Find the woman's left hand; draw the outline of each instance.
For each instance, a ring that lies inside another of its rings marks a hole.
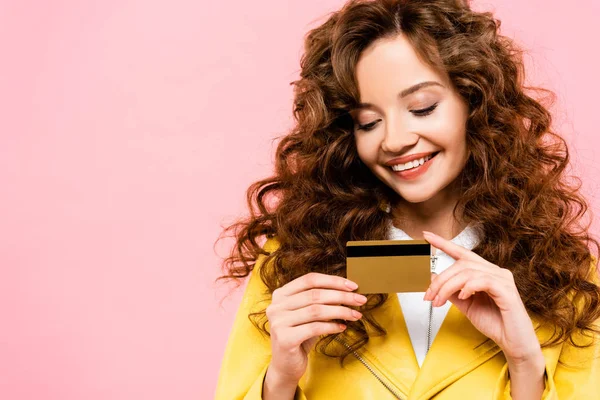
[[[503,351],[507,360],[516,363],[523,363],[541,356],[541,349],[532,324],[515,284],[512,272],[489,262],[470,250],[434,234],[425,234],[425,238],[430,244],[443,251],[457,261],[452,266],[433,278],[424,300],[433,301],[433,306],[442,306],[448,299],[461,311],[480,332],[494,341]]]

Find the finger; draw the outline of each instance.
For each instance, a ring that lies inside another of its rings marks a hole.
[[[433,301],[432,306],[437,307],[445,304],[449,297],[462,289],[469,280],[472,280],[486,274],[486,272],[470,268],[463,268],[451,277],[440,287],[438,292]]]
[[[361,294],[350,292],[345,292],[337,290],[323,289],[310,289],[285,298],[285,300],[281,302],[281,308],[288,310],[296,310],[316,303],[325,304],[332,304],[339,305],[344,304],[354,306],[359,306],[366,303],[367,297]]]
[[[500,280],[505,280],[504,272],[502,268],[490,263],[482,263],[478,261],[476,262],[469,260],[457,260],[450,267],[440,273],[438,277],[429,285],[429,289],[425,293],[423,300],[433,300],[438,293],[440,287],[449,279],[463,269],[468,268],[477,269],[475,270],[483,271],[496,277]]]
[[[484,259],[475,253],[468,249],[442,237],[427,231],[423,231],[425,240],[437,248],[441,250],[456,260],[463,259],[474,261],[485,261]]]
[[[343,306],[338,306],[318,304],[314,304],[292,312],[288,312],[277,320],[277,323],[287,327],[292,327],[315,321],[330,321],[336,319],[351,321],[356,321],[362,317],[362,313]]]
[[[347,282],[351,283],[351,281],[339,276],[324,274],[315,272],[311,272],[293,280],[280,288],[276,289],[279,295],[289,296],[313,288],[327,288],[348,291],[355,290],[348,286],[347,287]]]
[[[462,268],[469,267],[473,267],[472,264],[474,263],[464,260],[460,260],[455,262],[449,267],[445,270],[439,274],[431,281],[430,285],[425,294],[423,299],[429,301],[433,300],[437,294],[439,289],[443,284],[447,280],[455,274],[459,272]]]
[[[512,292],[509,286],[497,279],[488,275],[483,275],[476,278],[466,281],[462,291],[464,293],[457,296],[460,300],[466,300],[472,297],[476,292],[486,292],[496,305],[501,311],[508,311],[515,305],[512,302],[511,296]]]
[[[448,297],[448,300],[456,306],[456,308],[464,314],[466,314],[475,298],[472,296],[466,299],[459,299],[457,295],[461,293],[461,291],[459,291],[452,294]]]
[[[319,339],[319,336],[316,336],[302,343],[302,346],[307,354],[311,352],[314,348]]]
[[[297,348],[305,341],[317,336],[342,332],[346,329],[346,325],[334,322],[313,322],[301,325],[296,327],[292,327],[282,330],[276,339],[277,343],[284,349],[293,349]]]

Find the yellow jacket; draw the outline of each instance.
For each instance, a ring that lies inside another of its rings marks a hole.
[[[309,354],[307,370],[298,384],[294,400],[369,399],[421,399],[456,400],[479,399],[511,399],[507,363],[502,351],[492,340],[481,334],[459,310],[452,304],[421,367],[418,366],[397,295],[390,294],[388,300],[374,312],[375,319],[387,330],[387,335],[370,338],[368,343],[347,358],[342,369],[337,358],[327,357],[314,351]],[[270,340],[258,331],[248,318],[249,312],[266,308],[270,301],[270,294],[257,272],[265,258],[260,255],[246,288],[227,343],[216,388],[216,400],[232,400],[237,399],[262,400],[262,387],[271,355]],[[593,346],[582,350],[567,343],[542,349],[546,361],[545,388],[542,399],[600,399],[600,340]],[[275,239],[269,239],[263,248],[271,253],[279,244]],[[536,333],[540,342],[551,335],[552,331],[539,329]],[[571,366],[575,364],[578,368],[559,365],[558,360]],[[588,343],[577,336],[576,343]],[[540,324],[533,318],[533,325],[537,328]]]

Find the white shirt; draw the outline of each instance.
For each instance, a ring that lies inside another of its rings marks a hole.
[[[409,293],[397,293],[401,307],[419,367],[421,367],[426,354],[427,346],[427,333],[429,321],[429,306],[431,302],[422,300],[426,292],[411,292]],[[450,241],[470,250],[477,245],[480,239],[480,234],[472,225],[468,225],[464,230]],[[445,305],[438,307],[433,307],[432,322],[431,343],[432,343],[452,303],[448,300]],[[435,255],[438,256],[435,266],[435,273],[439,274],[448,268],[456,261],[451,257],[436,247]],[[404,231],[394,226],[390,220],[388,238],[391,240],[413,240]]]

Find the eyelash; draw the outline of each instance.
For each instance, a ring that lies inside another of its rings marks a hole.
[[[438,104],[439,103],[436,103],[431,106],[427,108],[419,110],[411,111],[415,116],[420,117],[424,117],[430,114],[437,108]],[[372,130],[377,122],[378,121],[375,121],[368,124],[362,125],[358,125],[358,126],[357,130],[361,130],[368,131]]]

